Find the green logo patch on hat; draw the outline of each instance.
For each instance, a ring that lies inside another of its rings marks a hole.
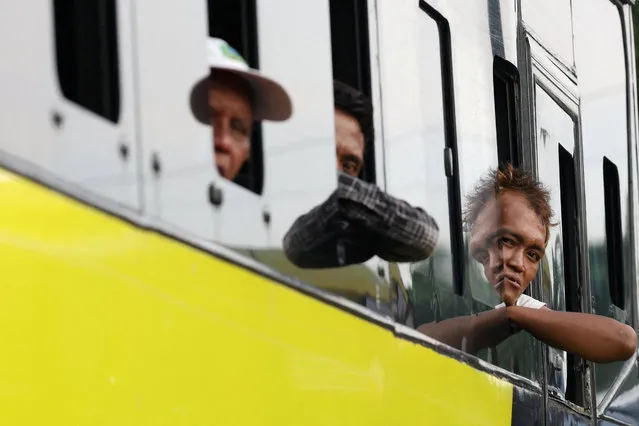
[[[221,52],[222,50],[223,55],[230,59],[236,60],[240,61],[246,65],[246,63],[243,57],[233,48],[227,44],[223,44],[221,47]]]

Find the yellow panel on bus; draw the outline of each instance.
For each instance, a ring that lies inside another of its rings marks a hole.
[[[506,425],[511,423],[512,385],[424,347],[394,336],[390,331],[260,275],[159,234],[139,228],[0,169],[0,323],[2,356],[0,366],[0,425],[259,425],[398,425]]]

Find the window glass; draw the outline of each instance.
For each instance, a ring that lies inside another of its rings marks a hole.
[[[570,225],[562,222],[562,207],[568,209],[572,206],[562,206],[562,173],[566,172],[559,153],[566,153],[571,157],[575,147],[575,127],[573,119],[557,104],[543,88],[535,86],[536,138],[538,177],[550,191],[553,220],[557,225],[551,228],[545,255],[537,275],[543,300],[550,301],[550,308],[554,310],[566,310],[566,288],[576,288],[578,277],[566,273],[567,264],[565,265],[566,250],[577,250],[565,244],[563,228]],[[552,393],[562,396],[566,393],[568,369],[566,353],[549,346],[549,366],[548,373],[549,387]]]
[[[116,13],[116,0],[85,1],[81,0],[55,0],[53,3],[55,28],[56,61],[60,88],[65,98],[113,122],[118,122],[120,113],[120,97]]]
[[[639,377],[639,368],[637,361],[635,360],[629,373],[621,386],[617,392],[617,395],[604,413],[614,419],[618,419],[626,424],[636,424],[639,419],[639,395],[637,391],[637,377]]]
[[[523,20],[534,35],[539,38],[543,45],[545,46],[566,65],[571,68],[574,64],[572,40],[572,32],[571,3],[574,8],[574,3],[569,0],[522,0],[521,3]]]
[[[418,13],[405,28],[412,28],[415,45],[404,46],[408,49],[415,48],[416,54],[406,58],[401,66],[396,66],[390,61],[385,62],[382,74],[384,89],[384,118],[387,189],[389,193],[427,211],[436,221],[439,228],[439,236],[436,249],[428,259],[411,264],[412,282],[416,325],[454,316],[468,310],[457,307],[457,303],[465,303],[454,295],[447,180],[444,162],[445,137],[442,89],[440,40],[437,23],[425,13]]]
[[[441,74],[437,65],[441,64],[439,36],[437,24],[424,14],[420,17],[419,32],[420,43],[418,57],[419,90],[415,92],[419,97],[419,109],[423,120],[421,128],[417,128],[397,141],[398,148],[391,154],[388,168],[389,186],[396,193],[401,189],[405,196],[421,207],[428,210],[436,219],[440,230],[438,245],[433,255],[424,261],[413,265],[415,277],[426,277],[426,281],[414,279],[415,291],[420,290],[419,295],[422,303],[430,294],[422,291],[433,285],[435,294],[430,296],[439,302],[437,319],[452,317],[458,312],[454,292],[449,206],[446,172],[442,154],[445,147],[445,141]],[[423,305],[416,307],[418,313],[428,312]],[[425,168],[415,161],[424,159],[426,163]]]
[[[624,288],[623,298],[628,301],[634,277],[630,273],[630,259],[628,169],[626,90],[624,47],[620,14],[616,6],[611,2],[591,0],[582,0],[573,3],[576,63],[581,101],[583,151],[590,285],[596,314],[612,317],[628,324],[631,316],[612,301],[611,294],[617,289]],[[597,402],[601,401],[619,373],[622,363],[595,364],[595,375]],[[606,182],[615,179],[618,174],[618,194],[607,193]],[[607,216],[610,225],[614,218],[620,225],[621,242],[617,241],[620,236],[612,229],[607,229]],[[616,252],[615,246],[621,247],[621,251],[609,263],[612,248]],[[622,283],[611,282],[611,278],[626,280]],[[618,197],[618,202],[610,202]]]

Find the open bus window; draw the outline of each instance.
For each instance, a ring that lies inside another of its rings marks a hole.
[[[369,45],[370,41],[368,25],[368,13],[367,0],[330,0],[332,62],[334,79],[349,86],[363,94],[367,98],[371,99],[371,77]],[[357,175],[367,182],[376,183],[374,140],[374,130],[371,114],[371,120],[360,125],[365,138],[364,143],[365,147],[362,158],[362,166]]]
[[[509,162],[515,166],[521,165],[521,159],[519,139],[519,125],[518,127],[520,109],[519,102],[519,73],[517,69],[513,64],[496,55],[493,62],[493,82],[495,110],[496,131],[499,163],[502,164]]]
[[[256,0],[208,0],[209,36],[224,40],[228,45],[240,55],[250,68],[259,69],[258,31]],[[229,147],[229,153],[221,153],[220,156],[229,155],[236,155],[237,159],[232,158],[228,159],[229,164],[221,167],[231,167],[231,171],[226,172],[226,177],[238,184],[258,194],[262,193],[264,181],[264,163],[262,143],[262,127],[260,121],[244,116],[250,123],[241,123],[234,132],[244,145],[236,154]],[[245,91],[250,93],[253,88],[249,87]],[[217,155],[224,147],[218,147]],[[224,176],[224,170],[217,171]]]
[[[120,110],[120,93],[117,25],[115,0],[86,1],[78,0],[65,1],[55,0],[53,4],[57,71],[61,90],[65,98],[115,123],[119,122]]]

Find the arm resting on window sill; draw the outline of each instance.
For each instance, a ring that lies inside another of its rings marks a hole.
[[[632,328],[613,319],[602,316],[582,313],[554,311],[546,308],[536,309],[514,306],[506,308],[510,320],[519,327],[526,330],[540,340],[552,346],[580,356],[584,359],[599,363],[606,363],[626,360],[634,355],[636,351],[636,333]]]
[[[507,309],[496,309],[470,316],[465,316],[448,319],[435,323],[427,323],[418,327],[417,331],[457,349],[462,350],[471,354],[476,354],[479,350],[497,345],[513,334],[513,328],[508,316]]]
[[[637,341],[635,332],[631,327],[609,318],[597,315],[569,312],[553,311],[547,308],[536,309],[516,306],[511,306],[501,309],[497,309],[471,316],[466,316],[449,319],[436,323],[422,324],[417,330],[443,343],[475,355],[479,350],[496,345],[509,337],[513,332],[511,325],[524,329],[541,341],[556,348],[578,355],[587,360],[599,363],[606,363],[626,360],[635,354]]]
[[[423,210],[387,194],[374,185],[340,172],[337,190],[325,201],[297,219],[286,234],[283,241],[283,248],[287,257],[293,264],[303,268],[328,268],[346,266],[363,262],[376,255],[388,261],[397,262],[416,262],[428,258],[435,249],[439,235],[439,229],[435,220]]]

